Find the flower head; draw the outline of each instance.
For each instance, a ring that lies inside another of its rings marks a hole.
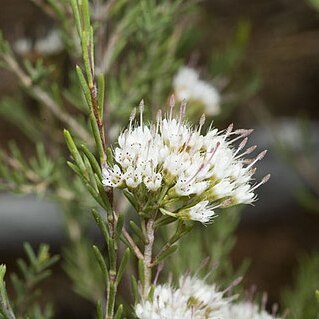
[[[159,111],[156,123],[147,125],[143,123],[143,104],[141,104],[140,122],[138,126],[133,124],[135,114],[131,116],[129,126],[118,138],[118,144],[114,150],[114,167],[103,167],[103,184],[108,187],[125,189],[130,193],[130,197],[134,202],[137,210],[147,214],[148,211],[160,210],[164,214],[182,219],[195,220],[204,223],[208,223],[214,215],[214,209],[232,206],[238,204],[249,204],[256,200],[255,189],[269,179],[269,174],[258,183],[253,184],[252,182],[255,171],[254,165],[265,156],[266,151],[261,152],[254,158],[248,160],[244,157],[255,150],[255,146],[245,149],[249,135],[253,130],[234,130],[232,125],[222,132],[210,127],[207,132],[201,132],[205,121],[204,115],[197,126],[193,127],[184,120],[186,105],[182,104],[178,118],[173,116],[174,98],[171,98],[169,115],[163,117]]]
[[[179,101],[184,101],[198,103],[203,105],[205,110],[206,114],[210,116],[216,115],[220,113],[220,97],[219,93],[214,86],[204,81],[199,79],[199,75],[196,70],[189,67],[183,66],[178,72],[174,78],[173,83],[175,94]]]
[[[215,285],[209,286],[202,280],[196,277],[184,276],[179,280],[179,285],[176,289],[170,285],[159,285],[155,287],[152,300],[143,300],[138,304],[136,305],[135,310],[137,317],[141,319],[200,319],[204,318],[211,319],[223,319],[223,309],[228,306],[229,299],[224,297],[222,292],[218,291]]]

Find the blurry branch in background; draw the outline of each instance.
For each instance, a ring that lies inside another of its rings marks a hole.
[[[105,288],[103,275],[98,267],[96,267],[96,262],[94,253],[92,249],[92,244],[85,240],[81,240],[74,241],[73,244],[65,248],[63,254],[65,260],[64,265],[64,269],[74,284],[74,289],[79,295],[95,304],[100,300],[103,300]]]
[[[236,26],[232,39],[226,43],[225,48],[213,51],[209,63],[208,68],[213,77],[213,82],[222,94],[222,111],[220,115],[221,120],[229,117],[236,109],[241,102],[245,102],[257,93],[261,87],[261,80],[258,74],[253,70],[247,70],[244,65],[246,52],[250,41],[251,33],[251,26],[249,21],[245,19],[241,19]],[[245,68],[245,72],[241,71]]]
[[[57,176],[55,173],[55,165],[53,161],[46,156],[43,144],[36,144],[36,156],[27,161],[24,159],[22,154],[14,142],[10,142],[9,147],[11,152],[10,156],[0,149],[0,159],[2,164],[0,166],[0,173],[1,189],[8,189],[15,192],[41,194],[45,193],[51,184],[55,182]]]
[[[18,122],[19,124],[18,128],[30,141],[37,142],[41,133],[41,128],[42,124],[40,119],[33,116],[28,111],[25,107],[21,98],[3,97],[0,101],[0,115],[7,119],[12,125],[17,125]]]
[[[37,83],[44,76],[48,76],[47,72],[43,73],[42,64],[36,64],[34,68],[30,64],[26,64],[29,66],[27,71],[24,71],[17,61],[9,45],[3,38],[2,34],[0,32],[0,61],[3,66],[10,71],[16,75],[20,82],[29,94],[50,110],[52,114],[75,131],[79,137],[88,142],[90,141],[90,137],[86,130],[69,114],[65,111],[62,108],[54,99],[50,94],[40,87]]]
[[[49,246],[42,244],[40,246],[37,253],[35,253],[30,245],[26,243],[24,248],[28,258],[28,263],[21,259],[18,260],[18,265],[21,275],[13,274],[10,276],[15,293],[15,298],[11,298],[12,301],[10,305],[7,293],[4,278],[6,271],[6,267],[3,265],[0,266],[0,318],[7,319],[22,319],[26,318],[39,319],[49,319],[53,317],[53,307],[49,304],[42,309],[39,305],[39,298],[41,295],[41,291],[38,287],[43,280],[50,276],[51,272],[50,268],[58,261],[59,256],[49,256]]]

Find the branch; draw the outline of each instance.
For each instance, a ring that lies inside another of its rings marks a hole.
[[[140,250],[136,244],[133,239],[124,227],[123,226],[122,232],[125,238],[128,242],[133,250],[133,251],[138,259],[143,260],[144,258],[144,257]]]
[[[85,129],[68,113],[63,111],[55,101],[42,89],[38,85],[33,85],[32,80],[22,69],[15,60],[10,55],[2,54],[3,59],[9,67],[9,68],[18,78],[24,87],[29,90],[35,98],[45,106],[61,121],[67,125],[82,139],[86,141],[91,145],[92,143],[91,137]]]

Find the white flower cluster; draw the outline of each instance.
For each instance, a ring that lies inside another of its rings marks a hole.
[[[202,280],[195,277],[185,276],[180,279],[178,288],[174,288],[170,285],[159,285],[155,287],[152,300],[143,300],[135,306],[135,310],[136,314],[139,319],[225,319],[277,319],[270,315],[265,310],[260,310],[258,306],[248,302],[238,303],[233,303],[233,298],[225,297],[223,292],[219,291],[215,285],[208,285]]]
[[[179,288],[174,288],[169,285],[159,285],[155,287],[154,293],[152,301],[146,300],[142,300],[135,308],[136,314],[139,319],[200,319],[204,318],[209,319],[222,319],[222,308],[226,307],[229,301],[223,297],[223,293],[217,290],[216,286],[208,286],[201,280],[195,277],[186,276],[181,278],[179,282]]]
[[[216,115],[220,113],[220,101],[221,99],[219,93],[215,87],[208,83],[204,81],[199,79],[199,75],[196,70],[189,67],[183,66],[178,72],[175,76],[173,82],[174,91],[176,98],[180,101],[194,102],[204,105],[205,113],[210,116]]]
[[[140,204],[141,209],[145,210],[145,202],[159,210],[163,213],[177,218],[195,220],[205,223],[209,222],[214,214],[214,209],[220,207],[226,207],[242,203],[247,204],[252,203],[256,198],[254,190],[269,179],[268,175],[259,183],[252,185],[251,181],[255,171],[254,164],[263,158],[266,151],[261,152],[256,158],[247,161],[243,157],[255,150],[255,146],[244,150],[248,137],[252,130],[234,130],[231,125],[227,130],[220,132],[216,129],[210,128],[205,135],[201,131],[205,121],[204,116],[197,127],[191,127],[184,119],[185,105],[181,106],[179,118],[173,118],[172,113],[174,102],[171,98],[171,105],[170,114],[163,118],[160,113],[155,124],[143,125],[143,112],[141,112],[140,126],[132,126],[135,115],[131,117],[129,127],[118,137],[118,145],[114,151],[114,167],[103,167],[103,184],[108,187],[127,189],[132,195],[136,202]],[[237,146],[233,144],[240,141]]]

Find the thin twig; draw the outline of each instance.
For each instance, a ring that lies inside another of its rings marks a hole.
[[[28,89],[36,99],[49,109],[56,117],[64,123],[68,125],[80,138],[84,140],[91,145],[92,141],[91,137],[85,129],[69,114],[63,111],[55,101],[42,89],[38,85],[33,85],[32,80],[22,69],[15,60],[9,55],[3,53],[3,59],[9,67],[12,72],[16,75],[24,87]]]
[[[110,68],[114,51],[116,42],[117,42],[121,35],[121,28],[117,28],[111,36],[109,40],[102,56],[101,63],[99,67],[101,72],[104,74],[108,73],[108,72]]]
[[[154,223],[155,223],[154,219],[149,219],[146,226],[146,234],[147,244],[145,245],[144,256],[144,264],[143,262],[144,270],[144,281],[143,294],[145,299],[147,299],[151,284],[152,274],[151,267],[152,269],[152,256],[154,240]]]
[[[130,235],[125,228],[124,226],[122,232],[125,238],[128,242],[133,250],[133,251],[138,259],[143,260],[144,258],[144,257],[140,250],[136,244],[133,239]]]

